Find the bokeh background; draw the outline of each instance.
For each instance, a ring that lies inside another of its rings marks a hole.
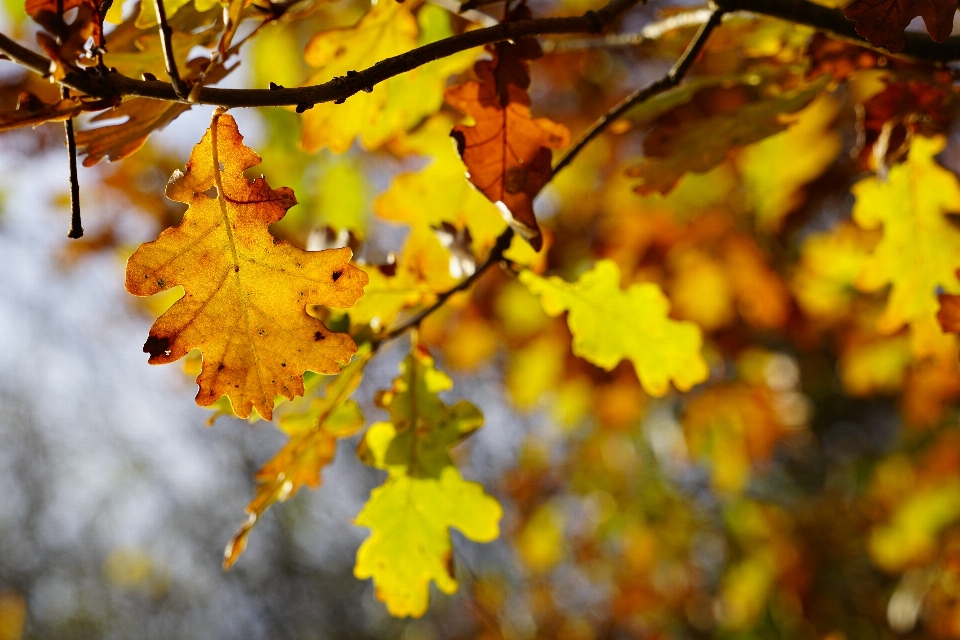
[[[904,334],[888,339],[866,329],[844,343],[835,317],[797,334],[789,322],[801,314],[792,274],[746,284],[767,293],[749,314],[734,306],[710,328],[714,386],[656,401],[644,395],[627,364],[609,373],[564,359],[569,340],[561,321],[509,310],[530,303],[530,295],[504,277],[480,292],[476,316],[454,317],[435,356],[456,383],[444,400],[467,398],[484,410],[486,425],[455,452],[463,476],[481,482],[505,507],[501,540],[478,546],[453,533],[459,592],[451,597],[432,589],[430,611],[420,620],[394,620],[376,599],[370,582],[352,577],[356,548],[368,533],[350,522],[384,474],[360,463],[354,454],[359,437],[342,441],[322,485],[271,509],[252,534],[247,552],[229,573],[221,569],[224,546],[242,522],[256,471],[286,440],[271,424],[222,417],[208,428],[211,412],[194,405],[195,384],[182,365],[149,367],[141,347],[162,300],[135,300],[123,290],[124,257],[181,216],[183,208],[160,197],[170,172],[183,164],[208,123],[209,108],[183,114],[130,159],[80,170],[86,239],[68,242],[67,163],[60,125],[0,134],[0,640],[41,639],[505,638],[818,638],[960,637],[960,442],[956,430],[960,375],[955,364],[913,363]],[[710,207],[721,210],[712,221],[736,217],[719,184],[730,184],[732,161],[703,178],[692,178],[643,225],[609,212],[616,205],[633,215],[640,207],[612,157],[637,158],[641,139],[628,132],[615,143],[600,142],[538,199],[538,211],[578,262],[594,259],[563,238],[587,238],[617,258],[636,250],[636,278],[666,282],[678,301],[683,279],[717,275],[684,267],[715,249],[686,253],[673,232]],[[333,241],[325,226],[363,228],[362,258],[379,263],[402,244],[405,230],[373,218],[371,203],[399,173],[421,167],[425,159],[352,150],[342,155],[298,151],[299,117],[285,110],[233,111],[249,146],[261,153],[271,185],[293,185],[301,205],[292,211],[284,235],[306,247]],[[575,130],[628,91],[665,73],[684,40],[653,50],[575,46],[535,63],[532,96],[539,109]],[[811,188],[798,219],[785,227],[781,265],[797,258],[806,239],[850,223],[850,185],[863,171],[845,152]],[[241,67],[220,86],[264,86],[269,79],[292,87],[308,74],[290,66],[310,34],[303,24],[281,33],[268,32],[244,51]],[[383,349],[367,370],[357,395],[369,423],[385,416],[372,402],[375,391],[389,387],[408,343],[403,339]],[[796,53],[807,36],[765,22],[750,34],[758,52],[773,41]],[[11,64],[0,60],[2,109],[21,88],[41,89]],[[691,2],[637,8],[619,28],[629,34]],[[15,0],[8,0],[0,31],[31,44],[33,33]],[[842,88],[832,99],[846,128],[836,147],[853,148],[853,97]],[[578,14],[596,4],[584,0],[530,1],[535,14]],[[513,352],[500,347],[481,313],[527,323],[505,337]],[[339,1],[318,14],[348,24],[366,8],[360,1]],[[875,318],[884,300],[864,296],[863,307],[844,306],[845,318]],[[954,171],[960,164],[956,127],[947,126],[951,143],[939,160]],[[544,371],[545,362],[570,367],[564,375]],[[653,228],[671,215],[680,227]],[[762,324],[782,304],[784,318]],[[606,187],[616,173],[619,197]],[[870,245],[853,230],[853,245]]]

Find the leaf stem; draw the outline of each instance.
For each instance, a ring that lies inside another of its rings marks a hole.
[[[594,139],[619,117],[637,105],[680,84],[699,54],[712,32],[721,22],[725,11],[721,9],[714,9],[706,22],[702,25],[681,56],[667,74],[650,84],[632,93],[601,116],[559,160],[553,170],[554,176],[571,163],[574,158]]]

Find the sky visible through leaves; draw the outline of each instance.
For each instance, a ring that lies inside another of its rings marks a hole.
[[[960,167],[954,0],[797,0],[788,16],[776,1],[719,0],[712,6],[567,0],[456,3],[232,0],[164,3],[10,0],[0,30],[0,183],[0,273],[0,372],[0,489],[12,504],[0,517],[0,640],[47,637],[139,637],[266,637],[529,638],[960,638],[957,556],[960,543]]]

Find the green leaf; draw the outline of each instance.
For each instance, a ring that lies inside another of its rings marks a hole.
[[[359,579],[373,578],[377,597],[385,602],[391,615],[420,617],[426,612],[429,601],[429,583],[434,580],[441,591],[451,594],[457,590],[452,561],[452,550],[449,529],[455,527],[474,542],[490,542],[498,537],[502,508],[495,499],[486,494],[479,483],[464,481],[447,451],[482,426],[483,418],[479,410],[464,399],[452,407],[445,406],[437,394],[453,387],[450,378],[434,368],[434,362],[425,349],[418,347],[401,363],[401,374],[390,389],[378,394],[377,405],[389,411],[392,421],[371,425],[357,453],[365,463],[388,472],[385,484],[374,490],[356,519],[356,524],[370,528],[372,533],[359,548],[354,574]]]
[[[702,340],[699,328],[694,323],[674,321],[669,318],[669,301],[657,285],[650,283],[633,284],[625,290],[620,289],[620,270],[612,260],[600,260],[592,270],[584,274],[574,285],[556,277],[545,279],[527,270],[520,273],[520,279],[533,293],[541,296],[541,302],[546,313],[555,317],[568,311],[568,324],[573,335],[573,353],[607,370],[611,370],[623,359],[630,359],[645,391],[654,396],[663,396],[668,391],[671,380],[680,391],[686,391],[708,378],[708,367],[700,352]]]

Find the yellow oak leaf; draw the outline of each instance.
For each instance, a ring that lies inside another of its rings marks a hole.
[[[939,309],[938,292],[960,293],[960,284],[954,274],[960,261],[960,231],[945,214],[960,212],[960,184],[956,175],[937,164],[934,157],[944,149],[946,142],[943,137],[927,138],[918,136],[913,139],[907,161],[892,168],[885,181],[877,177],[864,179],[851,187],[856,200],[853,210],[854,221],[864,229],[883,228],[883,236],[863,267],[857,282],[859,289],[872,292],[890,284],[890,292],[885,311],[878,320],[877,329],[884,334],[893,334],[908,324],[911,329],[911,343],[916,356],[940,355],[952,348],[955,339],[943,332],[936,318]]]
[[[455,123],[447,114],[437,114],[426,121],[416,133],[397,141],[391,148],[404,154],[414,153],[431,157],[432,161],[420,171],[401,174],[395,178],[389,189],[375,200],[373,207],[376,214],[385,220],[406,223],[413,227],[428,230],[445,222],[470,229],[474,254],[485,255],[506,225],[497,207],[469,183],[465,177],[466,169],[449,134]]]
[[[364,418],[357,402],[349,399],[361,381],[364,367],[372,355],[369,345],[364,345],[351,363],[327,384],[324,397],[315,399],[305,413],[283,415],[278,428],[289,436],[289,440],[254,476],[257,485],[254,499],[245,507],[248,517],[225,548],[224,568],[228,569],[235,563],[246,548],[249,534],[267,509],[277,502],[283,502],[292,497],[304,486],[316,489],[321,485],[321,471],[334,459],[338,440],[356,434],[364,425]]]
[[[625,290],[620,289],[620,270],[612,260],[601,260],[575,283],[571,284],[556,277],[546,279],[527,271],[520,273],[520,279],[532,292],[541,296],[541,302],[548,315],[557,316],[568,310],[568,324],[573,335],[573,353],[607,370],[611,370],[624,358],[630,359],[645,391],[654,396],[662,396],[667,393],[671,380],[680,391],[687,391],[708,377],[708,367],[700,352],[702,341],[700,330],[693,323],[675,321],[669,318],[669,301],[657,285],[650,283],[633,284]]]
[[[792,280],[791,285],[799,305],[808,316],[827,322],[835,322],[847,315],[856,292],[855,283],[865,261],[877,243],[879,237],[878,232],[865,231],[851,223],[844,223],[826,232],[809,234],[802,245],[800,262]]]
[[[310,153],[326,147],[337,154],[349,149],[355,137],[359,136],[361,144],[368,149],[377,148],[399,133],[406,131],[440,108],[447,78],[468,69],[476,57],[476,52],[466,51],[430,63],[374,86],[371,92],[362,92],[350,97],[344,106],[328,103],[318,104],[304,113],[301,146]],[[452,35],[447,11],[431,5],[424,5],[415,19],[409,3],[379,2],[353,27],[320,32],[309,42],[304,53],[305,62],[319,70],[306,82],[311,86],[369,67],[386,58],[402,54],[420,45]]]
[[[421,617],[426,611],[429,600],[429,584],[433,580],[444,593],[453,594],[458,586],[454,573],[450,529],[455,526],[467,539],[477,542],[490,542],[498,537],[502,508],[495,499],[486,494],[479,483],[464,481],[447,450],[482,426],[483,417],[476,407],[463,399],[451,407],[445,405],[437,394],[453,387],[450,378],[435,368],[433,360],[424,348],[418,347],[402,361],[400,375],[389,389],[377,395],[377,404],[390,412],[391,421],[372,424],[360,446],[359,455],[366,463],[388,472],[386,483],[374,490],[356,519],[356,524],[371,529],[371,535],[359,547],[354,574],[359,579],[373,578],[378,599],[384,601],[391,615]]]
[[[840,108],[837,101],[824,93],[799,114],[796,123],[787,130],[745,148],[737,156],[736,163],[754,209],[758,226],[761,230],[773,232],[778,231],[785,217],[803,203],[805,185],[822,174],[841,150],[840,134],[830,128]]]
[[[353,253],[347,248],[308,253],[271,236],[266,227],[282,218],[296,200],[290,188],[271,189],[263,178],[248,183],[242,172],[260,163],[259,157],[243,144],[235,121],[230,115],[216,115],[200,143],[194,148],[184,173],[177,170],[166,187],[167,198],[190,205],[179,227],[165,229],[156,241],[142,244],[127,263],[126,288],[132,294],[144,296],[182,285],[186,294],[154,323],[144,348],[151,364],[171,363],[196,347],[204,354],[196,403],[206,407],[227,394],[237,416],[246,418],[254,407],[266,419],[271,420],[275,395],[291,398],[303,394],[303,374],[307,369],[326,374],[338,373],[357,350],[350,336],[329,331],[322,322],[306,313],[307,303],[346,309],[362,296],[367,274],[348,263]]]

